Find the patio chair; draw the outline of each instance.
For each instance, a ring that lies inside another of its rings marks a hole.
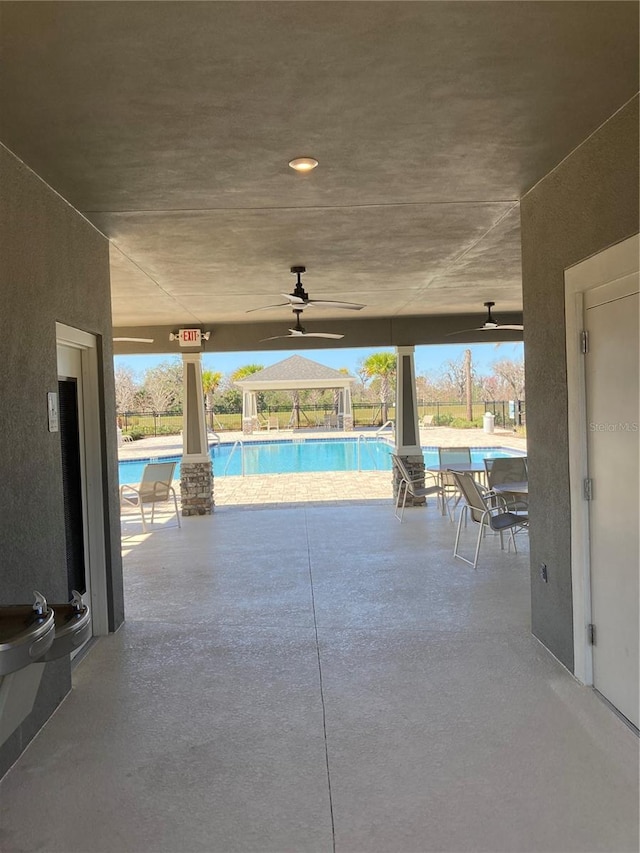
[[[279,420],[277,415],[269,415],[267,422],[267,428],[269,431],[274,430],[279,431]]]
[[[443,509],[443,515],[445,508],[452,524],[455,519],[455,511],[461,499],[461,494],[457,483],[453,475],[453,472],[441,471],[440,475],[441,497]],[[450,465],[471,463],[471,452],[469,447],[438,447],[439,461],[439,465],[443,467]]]
[[[421,424],[423,428],[428,428],[433,427],[434,415],[424,415],[422,419]]]
[[[499,457],[484,460],[488,486],[492,490],[497,484],[523,482],[528,481],[528,475],[525,457]],[[501,493],[510,508],[516,510],[528,510],[528,501],[523,499],[522,495],[511,494],[503,491]]]
[[[173,498],[177,524],[180,529],[181,525],[178,509],[176,494],[172,484],[176,462],[158,462],[156,463],[147,463],[144,468],[141,480],[138,486],[125,484],[120,487],[120,499],[121,505],[129,505],[139,508],[141,515],[143,532],[147,532],[147,524],[145,514],[145,505],[151,505],[151,523],[154,523],[155,504],[168,501]]]
[[[398,488],[394,513],[396,517],[402,523],[403,516],[406,503],[407,495],[410,494],[414,497],[426,497],[433,494],[440,495],[440,488],[436,476],[428,472],[412,477],[409,472],[403,459],[396,454],[391,454],[393,463],[397,470],[399,475]],[[427,478],[433,479],[433,485],[425,485]]]
[[[528,516],[523,513],[516,513],[509,510],[502,498],[490,490],[486,489],[474,480],[470,473],[463,473],[453,472],[459,489],[465,500],[458,523],[454,547],[454,556],[471,565],[476,569],[483,535],[487,530],[499,533],[501,549],[504,550],[503,533],[508,531],[516,553],[517,549],[514,532],[528,525]],[[458,552],[458,548],[463,522],[466,526],[467,518],[478,525],[478,534],[473,562]]]

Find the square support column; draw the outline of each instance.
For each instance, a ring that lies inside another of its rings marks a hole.
[[[211,514],[214,508],[212,463],[209,455],[205,419],[204,397],[202,383],[201,353],[183,353],[183,383],[184,389],[183,420],[183,456],[181,464],[181,479],[180,483],[182,510],[182,516]]]
[[[396,454],[402,458],[413,479],[422,477],[422,486],[424,483],[425,463],[420,441],[415,374],[415,346],[400,346],[396,348],[397,358],[396,407]],[[425,497],[415,498],[408,494],[406,506],[425,505]],[[396,497],[400,477],[399,472],[393,467],[393,493]]]

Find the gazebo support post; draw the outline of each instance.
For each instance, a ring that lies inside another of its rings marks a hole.
[[[242,427],[243,434],[252,434],[258,427],[257,404],[257,394],[253,391],[244,390],[243,393],[243,404]]]

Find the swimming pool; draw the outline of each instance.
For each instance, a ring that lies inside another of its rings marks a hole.
[[[371,437],[360,441],[356,438],[350,439],[309,439],[244,441],[242,445],[221,444],[210,448],[215,477],[246,475],[333,471],[356,471],[391,470],[390,454],[394,448],[388,441]],[[175,477],[179,477],[180,456],[124,461],[119,463],[119,483],[136,483],[140,481],[144,465],[149,461],[163,460],[177,462]],[[471,449],[472,461],[481,461],[485,458],[523,455],[516,450],[497,446]],[[422,447],[426,466],[438,463],[438,451],[436,447]]]

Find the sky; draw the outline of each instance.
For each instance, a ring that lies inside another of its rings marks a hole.
[[[359,361],[375,352],[395,350],[391,347],[370,348],[343,348],[315,350],[288,350],[263,352],[203,353],[203,369],[218,371],[226,375],[247,364],[260,364],[265,368],[297,353],[334,369],[347,368],[355,376]],[[491,363],[506,358],[520,362],[523,357],[523,342],[518,342],[463,345],[459,344],[426,346],[416,346],[416,375],[425,374],[437,375],[445,362],[459,359],[467,348],[471,349],[474,368],[478,374],[491,373]],[[128,366],[142,379],[146,370],[168,360],[179,358],[179,352],[174,355],[123,355],[114,357],[115,367]]]

